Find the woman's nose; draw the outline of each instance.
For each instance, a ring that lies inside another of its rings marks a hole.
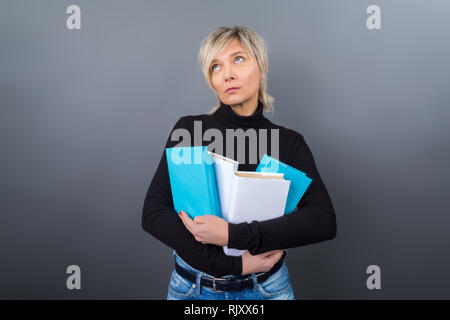
[[[233,67],[231,66],[226,65],[225,67],[224,65],[224,72],[225,80],[229,80],[230,78],[234,78],[235,76]]]

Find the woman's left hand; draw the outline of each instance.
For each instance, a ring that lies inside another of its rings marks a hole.
[[[214,244],[220,246],[224,246],[228,245],[228,222],[221,218],[214,215],[209,215],[197,216],[192,220],[185,211],[181,211],[179,215],[183,223],[186,227],[194,236],[197,241],[206,244]]]

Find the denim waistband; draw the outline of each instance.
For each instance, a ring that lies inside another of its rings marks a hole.
[[[188,270],[197,273],[201,273],[202,275],[214,278],[215,277],[207,273],[201,271],[192,267],[177,254],[175,250],[174,249],[173,254],[174,258],[179,265]],[[220,277],[223,278],[236,278],[241,277],[243,276],[237,275],[227,275],[225,276]],[[285,249],[284,250],[286,253],[283,263],[284,264],[286,263],[287,251],[289,250]],[[256,274],[259,275],[260,273]]]

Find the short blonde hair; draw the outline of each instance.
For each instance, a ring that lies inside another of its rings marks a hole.
[[[262,37],[249,27],[236,26],[230,27],[222,26],[211,32],[203,41],[199,50],[198,59],[201,69],[210,88],[214,91],[211,81],[211,71],[210,66],[211,62],[217,53],[231,40],[238,39],[242,45],[257,62],[261,73],[261,77],[259,89],[258,98],[262,103],[263,107],[263,111],[267,112],[274,111],[273,103],[275,99],[267,93],[267,84],[268,62],[267,46],[265,41]],[[220,99],[216,96],[218,99],[217,103],[209,112],[209,114],[213,113],[220,107],[221,103]]]

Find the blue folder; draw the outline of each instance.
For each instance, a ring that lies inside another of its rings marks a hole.
[[[185,211],[192,219],[201,215],[214,215],[222,217],[220,202],[216,182],[214,165],[214,161],[208,153],[206,146],[195,146],[193,147],[180,147],[166,148],[166,154],[174,208],[176,212]]]
[[[284,174],[284,178],[291,181],[284,214],[288,214],[293,212],[312,181],[312,178],[307,177],[305,173],[274,158],[266,154],[265,154],[261,160],[255,172],[265,172],[282,173]]]

